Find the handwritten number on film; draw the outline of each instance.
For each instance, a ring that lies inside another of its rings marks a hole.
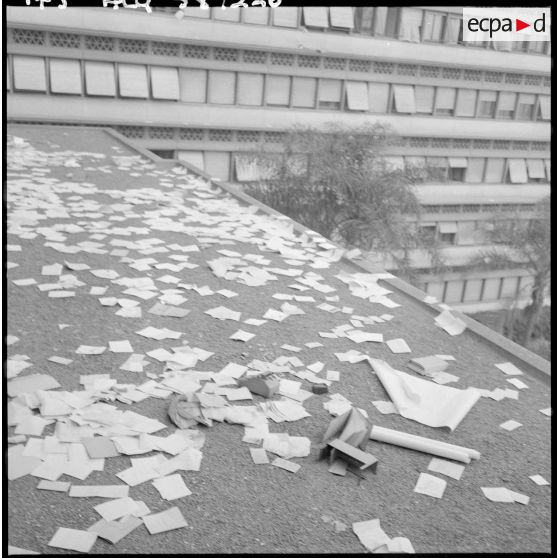
[[[125,0],[102,0],[103,7],[107,7],[111,6],[115,9],[121,8],[132,8],[130,9],[144,8],[146,12],[151,13],[151,0],[136,0],[132,3]],[[276,8],[281,5],[281,0],[253,0],[249,3],[244,0],[240,0],[229,5],[231,8],[266,7]],[[27,6],[34,5],[38,5],[39,9],[44,9],[45,5],[51,4],[51,0],[25,0]],[[201,10],[209,9],[209,6],[205,0],[196,0]],[[177,9],[181,10],[188,7],[188,0],[176,0],[181,2]],[[67,0],[59,0],[58,8],[65,9],[67,6]],[[222,9],[227,9],[226,0],[223,0]]]

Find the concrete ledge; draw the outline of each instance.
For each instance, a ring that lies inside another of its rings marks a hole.
[[[499,349],[512,357],[521,361],[525,366],[524,372],[537,379],[547,386],[551,386],[551,363],[457,310],[452,310],[453,314],[465,322],[469,330],[479,337],[482,341]],[[110,128],[95,128],[102,130],[125,145],[131,150],[135,151],[155,163],[159,163],[167,161],[173,166],[179,165],[210,182],[213,186],[218,187],[239,200],[256,207],[266,214],[286,218],[283,214],[266,205],[252,197],[238,190],[235,186],[228,182],[215,179],[207,173],[184,161],[163,159],[146,149],[138,146],[132,141],[121,134]],[[394,276],[393,277],[381,280],[392,288],[412,298],[433,315],[441,311],[438,306],[423,302],[426,294],[419,289]],[[357,262],[343,255],[343,261],[352,266],[357,272],[374,273],[386,272],[365,262]],[[302,234],[307,232],[309,228],[289,218],[293,225],[294,230]],[[52,128],[61,129],[61,125]],[[75,125],[67,128],[76,129]]]

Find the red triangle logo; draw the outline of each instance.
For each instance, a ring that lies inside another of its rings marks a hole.
[[[521,20],[516,18],[516,32],[525,29],[525,28],[530,26],[531,25]]]

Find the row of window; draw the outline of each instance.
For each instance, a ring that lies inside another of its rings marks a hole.
[[[431,171],[431,181],[444,182],[479,183],[497,183],[516,184],[539,183],[550,182],[551,178],[550,160],[537,159],[511,158],[455,157],[394,157],[390,156],[384,158],[396,168],[402,169],[410,167],[414,168],[429,167]]]
[[[549,52],[549,44],[544,42],[510,41],[489,42],[483,41],[464,43],[462,39],[462,18],[460,14],[437,11],[412,7],[364,7],[336,6],[328,7],[292,7],[283,6],[273,9],[267,8],[247,9],[222,9],[217,7],[207,10],[191,7],[179,12],[172,8],[154,8],[155,11],[168,11],[183,16],[260,25],[272,25],[277,27],[290,28],[303,27],[311,31],[331,31],[362,34],[414,42],[441,43],[452,45],[456,44],[507,51],[514,51],[544,54]]]
[[[526,120],[550,120],[550,96],[503,91],[483,90],[415,85],[391,85],[391,94],[385,90],[385,96],[390,99],[389,112],[395,113],[418,114],[433,114],[437,116],[448,116]],[[388,84],[380,84],[386,87]]]
[[[495,301],[507,298],[514,298],[518,296],[522,298],[528,296],[529,290],[533,282],[533,278],[529,276],[512,276],[510,277],[494,277],[428,282],[423,288],[428,295],[434,296],[439,300],[449,304],[483,302]]]
[[[457,157],[401,157],[389,156],[384,159],[392,169],[419,168],[426,166],[430,167],[434,175],[432,181],[445,183],[449,182],[474,183],[505,183],[518,184],[550,182],[550,160],[536,159],[473,158]],[[247,182],[262,180],[269,176],[270,166],[274,165],[274,159],[282,156],[278,154],[268,154],[265,161],[259,162],[251,153],[236,153],[232,159],[230,152],[196,151],[181,150],[174,152],[169,150],[162,152],[155,152],[165,157],[175,157],[184,160],[220,179]],[[296,165],[297,172],[306,173],[307,161],[301,156],[297,156]],[[210,153],[208,162],[206,154]],[[230,162],[234,163],[233,169]],[[216,160],[221,161],[217,165]]]
[[[443,245],[448,246],[452,245],[463,246],[480,245],[485,244],[488,239],[487,232],[491,229],[491,224],[486,221],[443,221],[435,223],[426,223],[423,221],[419,224],[422,235],[427,236],[433,241],[437,241]]]
[[[101,121],[94,123],[82,123],[58,121],[24,120],[10,119],[14,123],[41,125],[88,126],[95,127],[113,127],[127,138],[143,140],[148,143],[152,140],[169,140],[173,142],[202,144],[209,143],[227,143],[236,145],[230,147],[231,151],[237,149],[237,144],[267,144],[270,148],[274,144],[278,145],[284,142],[286,133],[279,131],[248,129],[222,129],[155,126],[115,125]],[[473,150],[485,153],[495,150],[500,151],[524,151],[546,152],[550,151],[550,142],[538,141],[513,141],[497,139],[481,139],[416,136],[393,136],[390,140],[392,147],[400,150],[419,149],[425,152],[442,149],[447,152],[454,150]],[[170,151],[169,159],[174,157]]]
[[[391,62],[384,60],[373,61],[368,59],[302,54],[252,49],[248,50],[225,47],[163,41],[151,41],[128,38],[116,38],[99,35],[85,35],[55,31],[47,32],[36,30],[17,28],[8,29],[8,41],[17,45],[36,46],[102,52],[119,52],[123,54],[141,54],[149,56],[177,57],[191,59],[225,62],[240,62],[247,64],[268,65],[282,67],[295,67],[316,70],[328,70],[357,72],[361,74],[370,73],[382,75],[395,75],[405,76],[491,84],[490,88],[500,83],[529,86],[541,86],[546,88],[551,86],[551,75],[545,75],[509,72],[500,72],[469,68]]]
[[[492,214],[502,212],[508,212],[511,214],[521,213],[530,214],[535,210],[535,204],[513,204],[509,203],[495,204],[484,203],[482,204],[455,204],[433,205],[421,205],[423,213],[429,214],[442,213],[446,214],[451,213],[479,213],[483,212]]]
[[[529,120],[550,120],[550,96],[522,93],[427,86],[398,85],[360,81],[212,70],[87,61],[52,58],[47,61],[41,57],[22,56],[14,55],[13,59],[14,87],[16,91],[37,91],[63,94],[86,95],[132,98],[146,98],[187,102],[249,106],[291,107],[296,108],[386,113]]]

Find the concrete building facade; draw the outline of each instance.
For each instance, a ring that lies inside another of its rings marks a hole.
[[[394,167],[424,163],[441,168],[438,182],[416,186],[423,210],[421,225],[443,242],[442,254],[453,270],[442,277],[428,273],[429,260],[417,255],[414,265],[422,271],[422,286],[427,293],[465,311],[498,308],[526,292],[533,279],[522,268],[491,271],[472,271],[466,264],[485,242],[486,223],[495,211],[504,209],[529,219],[535,203],[550,192],[551,62],[548,42],[462,43],[460,7],[283,7],[276,8],[200,9],[155,8],[151,15],[142,10],[75,7],[66,10],[7,7],[7,114],[11,121],[109,126],[162,157],[183,159],[222,181],[244,182],[252,178],[242,164],[242,154],[257,151],[263,142],[268,150],[280,149],[284,131],[296,123],[320,127],[332,121],[353,126],[380,121],[389,125],[400,136],[388,154]]]

